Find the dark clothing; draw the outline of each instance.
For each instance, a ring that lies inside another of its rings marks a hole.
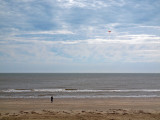
[[[51,104],[53,101],[53,97],[51,97]]]

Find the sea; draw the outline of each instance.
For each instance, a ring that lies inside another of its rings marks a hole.
[[[160,74],[158,73],[103,73],[1,73],[0,76],[0,98],[49,98],[52,96],[55,98],[115,98],[119,97],[124,98],[128,97],[135,98],[139,97],[140,98],[160,97]]]

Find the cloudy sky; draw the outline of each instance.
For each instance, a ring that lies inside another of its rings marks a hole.
[[[160,0],[0,0],[0,72],[68,72],[92,72],[97,73],[101,72],[112,73],[121,73],[130,72],[137,73],[149,72],[156,73],[160,72]]]

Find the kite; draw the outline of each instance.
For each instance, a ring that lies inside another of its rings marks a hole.
[[[110,39],[110,35],[111,31],[109,29],[108,34],[109,32],[108,37],[109,41]]]

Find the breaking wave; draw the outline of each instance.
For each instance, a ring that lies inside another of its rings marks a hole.
[[[0,90],[0,92],[4,92],[8,93],[6,92],[10,93],[8,92],[14,92],[12,93],[16,92],[14,93],[19,92],[82,92],[86,93],[84,92],[89,93],[104,92],[160,92],[160,89],[128,89],[124,90],[126,89],[122,90],[90,90],[86,89],[82,90],[74,89],[8,89],[4,90]]]

